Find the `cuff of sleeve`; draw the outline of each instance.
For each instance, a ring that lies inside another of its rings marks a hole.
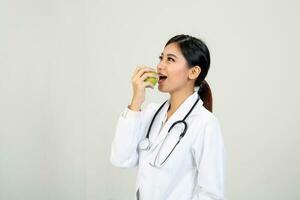
[[[141,112],[141,110],[139,111],[134,111],[130,109],[127,107],[126,107],[122,114],[123,117],[127,119],[131,118],[135,118],[139,116]]]

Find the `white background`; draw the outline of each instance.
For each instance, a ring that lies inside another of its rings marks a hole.
[[[153,1],[45,0],[0,0],[0,200],[129,200],[133,197],[136,171],[118,169],[109,163],[110,147],[118,116],[130,102],[132,93],[130,78],[135,67],[140,64],[155,66],[167,40],[177,34],[185,33],[203,39],[207,44],[211,52],[212,62],[207,78],[213,92],[214,104],[214,113],[220,120],[228,156],[226,197],[232,200],[292,200],[300,199],[299,144],[300,95],[299,86],[300,2],[295,0],[209,1]],[[162,102],[169,96],[156,90],[147,89],[146,104],[150,102]]]

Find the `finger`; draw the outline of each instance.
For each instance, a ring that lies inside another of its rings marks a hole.
[[[133,74],[136,74],[139,70],[143,68],[143,66],[142,65],[138,65],[135,69]]]
[[[134,78],[138,72],[142,67],[143,66],[137,66],[132,74],[132,79],[134,79]]]
[[[150,67],[141,67],[136,69],[137,73],[132,77],[132,81],[141,81],[141,76],[142,78],[143,74],[147,73],[148,72],[153,72],[148,74],[150,74],[150,75],[145,78],[149,77],[151,76],[152,77],[157,77],[158,79],[158,75],[156,76],[157,73],[156,70]],[[142,81],[143,79],[144,81],[145,77],[143,77]]]
[[[157,73],[147,73],[148,77],[158,78],[156,79],[160,78],[159,77]]]
[[[147,68],[151,68],[144,65],[138,65],[135,70],[134,72],[135,74],[142,69]]]
[[[147,88],[151,88],[154,89],[154,84],[153,86],[152,82],[148,81],[144,81],[146,82],[143,82],[142,86],[143,84],[143,87]]]
[[[159,76],[152,73],[147,72],[143,74],[140,78],[141,81],[145,81],[146,79],[151,77],[155,78],[159,78],[157,77]]]
[[[152,68],[148,67],[144,67],[142,68],[138,71],[136,75],[137,77],[141,77],[145,72],[156,72],[156,70]]]

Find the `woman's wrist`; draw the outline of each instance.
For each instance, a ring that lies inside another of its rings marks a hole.
[[[129,105],[128,106],[129,109],[135,111],[140,111],[141,109],[140,110],[142,103],[140,101],[132,100],[131,104]]]
[[[132,104],[130,104],[129,106],[128,104],[128,108],[133,111],[140,111],[140,109],[141,111],[140,106]]]

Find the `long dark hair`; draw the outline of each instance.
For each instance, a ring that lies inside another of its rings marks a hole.
[[[177,35],[173,37],[167,42],[165,46],[166,46],[171,43],[177,43],[180,49],[188,64],[188,67],[191,68],[195,66],[199,66],[201,68],[201,72],[199,76],[197,78],[195,82],[195,87],[197,86],[199,87],[198,94],[203,102],[203,106],[212,113],[212,104],[213,106],[212,98],[212,94],[209,85],[205,79],[207,75],[210,65],[210,54],[208,49],[205,43],[200,39],[188,35],[180,34],[182,35]]]

